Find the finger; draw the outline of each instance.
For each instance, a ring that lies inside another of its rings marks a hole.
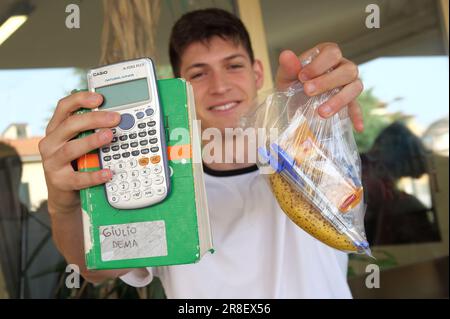
[[[64,144],[61,148],[57,150],[54,154],[48,161],[48,165],[54,169],[58,169],[66,165],[70,164],[70,162],[77,159],[93,150],[97,149],[101,147],[110,143],[113,137],[113,132],[109,129],[103,129],[95,133],[80,139],[75,139],[68,142]]]
[[[41,153],[44,158],[51,156],[65,143],[82,132],[99,128],[110,128],[118,125],[120,121],[120,114],[115,112],[103,111],[96,112],[92,112],[80,114],[76,114],[71,116],[65,120],[54,130],[47,136],[44,139],[40,144]]]
[[[309,81],[304,84],[304,88],[307,95],[312,96],[328,91],[335,88],[342,87],[357,80],[358,76],[358,69],[356,65],[350,62],[345,62],[340,65],[335,69]]]
[[[77,92],[60,100],[58,103],[54,113],[48,124],[46,131],[46,135],[50,133],[57,127],[68,117],[74,112],[83,107],[92,109],[98,107],[102,103],[103,99],[102,95],[92,92]]]
[[[294,81],[298,80],[298,74],[301,68],[300,61],[297,56],[294,52],[289,50],[285,50],[280,54],[279,59],[279,66],[277,71],[276,80],[276,88],[281,90],[287,89]]]
[[[354,100],[348,104],[348,112],[353,125],[357,132],[362,132],[364,129],[364,124],[361,107],[360,107],[359,103],[355,100]]]
[[[332,116],[355,99],[363,91],[363,84],[359,79],[347,85],[337,94],[331,98],[319,107],[318,111],[321,116],[325,118]]]
[[[343,58],[342,53],[339,47],[335,44],[329,43],[331,44],[325,44],[321,46],[318,46],[319,52],[317,56],[313,58],[311,62],[305,66],[303,68],[299,75],[299,80],[304,82],[319,76],[325,73],[329,70],[337,66],[341,63]],[[303,53],[300,57],[302,62],[306,57]]]
[[[72,172],[68,175],[65,176],[54,184],[61,189],[69,191],[79,190],[94,186],[104,184],[112,179],[112,172],[108,169],[103,169],[98,171],[92,172]]]

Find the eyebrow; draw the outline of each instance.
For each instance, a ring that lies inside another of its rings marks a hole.
[[[232,60],[239,57],[245,58],[245,55],[238,53],[229,56],[223,59],[223,61],[227,61]],[[196,68],[200,68],[208,65],[205,63],[196,63],[190,66],[186,69],[186,72],[190,70],[191,69]]]

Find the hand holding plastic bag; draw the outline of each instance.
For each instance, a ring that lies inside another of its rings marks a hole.
[[[371,254],[364,230],[364,215],[365,209],[361,179],[361,164],[352,130],[352,125],[345,108],[335,115],[325,120],[317,112],[317,108],[339,91],[335,89],[315,97],[309,97],[304,93],[302,84],[298,82],[285,91],[276,91],[269,95],[265,100],[247,120],[253,127],[262,128],[269,134],[265,134],[263,147],[259,147],[259,165],[262,171],[267,172],[267,168],[270,164],[269,174],[266,175],[270,186],[283,211],[299,226],[317,239],[334,248],[345,251]]]

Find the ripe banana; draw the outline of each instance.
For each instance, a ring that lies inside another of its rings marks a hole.
[[[330,222],[323,217],[321,213],[314,208],[300,193],[296,191],[290,183],[286,181],[284,177],[277,173],[275,173],[269,176],[269,183],[276,198],[280,206],[285,213],[293,222],[315,238],[336,249],[351,252],[356,252],[357,248],[352,243],[344,234],[340,234],[331,224]]]

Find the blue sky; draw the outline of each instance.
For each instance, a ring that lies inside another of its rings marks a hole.
[[[391,112],[401,111],[405,113],[415,115],[418,122],[424,129],[435,120],[448,115],[449,99],[449,85],[448,57],[415,57],[381,58],[360,65],[360,73],[366,88],[373,87],[374,94],[382,100],[388,102],[401,96],[403,100],[389,104],[388,109]],[[59,69],[2,70],[0,70],[0,107],[4,114],[0,118],[0,133],[12,122],[29,122],[32,135],[43,135],[46,124],[46,119],[50,117],[57,101],[79,86],[80,80],[72,68]]]

